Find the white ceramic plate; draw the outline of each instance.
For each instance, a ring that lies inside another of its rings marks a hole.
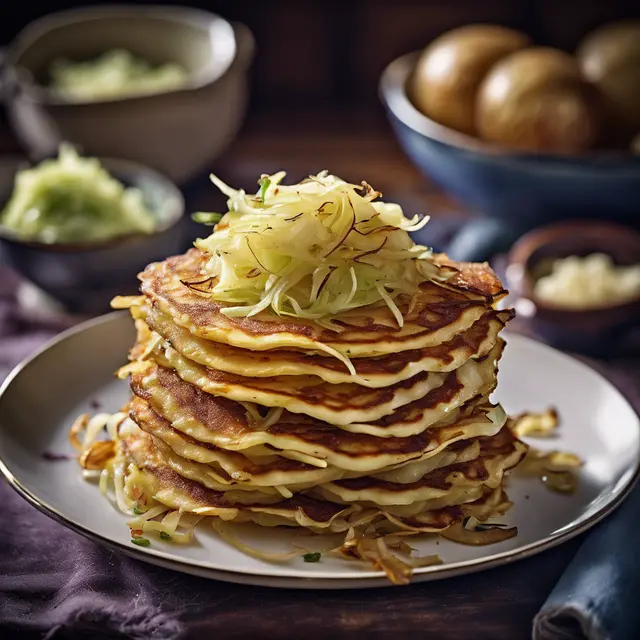
[[[135,333],[127,313],[116,313],[85,323],[61,335],[10,375],[0,392],[0,468],[12,486],[38,509],[90,538],[146,561],[190,573],[233,582],[296,588],[356,588],[389,585],[383,574],[349,561],[324,555],[320,563],[310,564],[299,559],[283,564],[268,563],[246,556],[220,539],[205,525],[197,529],[197,542],[187,547],[153,540],[151,547],[143,548],[131,545],[125,517],[100,496],[97,486],[82,480],[76,461],[53,461],[43,458],[43,452],[71,453],[66,434],[74,418],[82,412],[109,411],[117,411],[128,399],[128,385],[112,376],[116,368],[124,363]],[[559,438],[535,441],[536,446],[576,452],[585,462],[578,492],[570,496],[552,493],[537,479],[510,478],[508,495],[516,504],[504,520],[519,527],[519,536],[489,547],[469,547],[434,539],[414,543],[421,553],[439,553],[445,564],[415,570],[414,581],[430,580],[477,571],[531,555],[571,538],[595,524],[621,502],[637,477],[640,464],[640,421],[631,406],[611,384],[587,366],[546,346],[516,335],[510,335],[500,367],[498,398],[510,413],[557,407],[561,420]],[[239,528],[245,540],[272,550],[285,550],[293,539],[309,547],[309,536],[276,529],[256,534],[254,529]]]

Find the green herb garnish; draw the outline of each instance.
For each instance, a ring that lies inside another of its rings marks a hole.
[[[139,537],[135,537],[131,539],[131,543],[138,545],[138,546],[147,547],[151,544],[149,540],[145,538]]]
[[[216,224],[220,221],[224,214],[219,213],[205,212],[196,212],[191,215],[192,220],[199,223],[212,226]]]
[[[320,561],[321,557],[321,552],[311,552],[313,553],[308,553],[303,555],[304,562],[311,563],[315,563]]]
[[[164,540],[172,540],[172,536],[169,534],[163,531],[160,531],[160,538]]]
[[[134,506],[133,509],[133,513],[136,515],[142,515],[144,512],[137,507]]]
[[[260,187],[259,198],[260,200],[264,205],[266,192],[271,183],[271,181],[269,178],[265,177],[259,181]]]

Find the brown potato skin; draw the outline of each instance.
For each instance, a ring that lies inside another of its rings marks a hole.
[[[484,25],[478,24],[461,27],[450,31],[437,38],[425,49],[419,59],[411,81],[410,91],[415,106],[427,116],[444,125],[464,133],[472,135],[476,133],[474,116],[477,90],[485,75],[496,62],[506,55],[530,45],[530,40],[526,35],[512,29],[495,25]]]
[[[634,136],[640,133],[640,20],[612,22],[597,29],[585,37],[578,48],[576,53],[583,75],[596,85],[602,95],[604,108],[603,143],[607,146],[628,146]]]
[[[600,107],[598,94],[594,87],[584,79],[575,58],[557,49],[542,47],[533,47],[510,54],[494,65],[483,81],[478,92],[476,119],[477,130],[483,139],[515,149],[559,153],[573,153],[583,151],[593,146],[599,135]]]

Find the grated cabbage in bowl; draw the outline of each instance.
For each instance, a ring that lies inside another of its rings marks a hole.
[[[46,160],[34,167],[16,173],[14,189],[10,199],[0,214],[0,223],[23,239],[49,243],[73,243],[99,241],[134,233],[152,233],[156,224],[153,214],[144,205],[142,193],[139,189],[127,188],[105,170],[97,159],[80,157],[70,145],[62,145],[57,159]]]

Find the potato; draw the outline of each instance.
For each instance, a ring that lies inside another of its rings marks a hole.
[[[415,69],[411,84],[411,93],[415,106],[429,117],[444,125],[468,134],[475,134],[474,115],[477,89],[484,76],[494,63],[507,54],[529,45],[528,36],[506,27],[487,25],[470,25],[449,31],[432,42],[421,55]]]
[[[497,63],[486,76],[478,92],[476,119],[477,130],[483,139],[519,149],[569,153],[582,151],[590,147],[598,137],[600,113],[598,92],[583,77],[577,62],[572,56],[554,48],[534,47],[510,54]]]
[[[583,74],[597,86],[603,97],[605,113],[604,132],[607,142],[615,146],[627,146],[634,135],[640,133],[640,21],[621,21],[603,26],[587,36],[578,47],[577,55]]]

